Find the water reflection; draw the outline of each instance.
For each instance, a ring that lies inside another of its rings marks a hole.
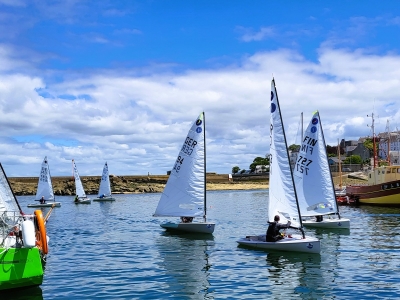
[[[167,293],[168,297],[179,298],[193,298],[213,299],[213,297],[209,292],[210,285],[209,280],[211,266],[209,262],[209,247],[214,245],[214,237],[210,235],[173,234],[164,231],[156,241],[156,245],[159,253],[160,259],[159,263],[161,268],[165,269],[165,277],[162,284],[163,293]]]
[[[19,290],[15,290],[1,291],[1,299],[8,300],[6,299],[19,300],[43,300],[42,289],[39,287],[31,287],[33,288],[28,288]]]

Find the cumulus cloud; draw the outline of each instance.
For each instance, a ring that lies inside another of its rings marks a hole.
[[[201,111],[206,112],[207,154],[207,167],[210,172],[228,173],[235,164],[246,169],[256,156],[265,156],[269,151],[269,104],[270,80],[275,76],[288,143],[299,143],[299,131],[300,113],[304,112],[305,124],[316,109],[320,111],[327,143],[335,146],[338,139],[357,139],[361,136],[370,135],[370,115],[373,111],[377,116],[377,131],[383,131],[386,125],[386,119],[390,117],[394,128],[399,121],[399,111],[393,103],[400,97],[399,84],[400,57],[395,55],[373,55],[361,50],[352,51],[322,47],[319,52],[317,61],[309,61],[298,53],[287,49],[259,53],[244,57],[240,64],[213,69],[188,69],[183,72],[162,71],[138,75],[131,71],[121,70],[112,72],[105,70],[87,71],[70,77],[67,73],[59,82],[48,82],[46,78],[22,73],[10,73],[11,67],[0,70],[0,123],[2,127],[0,150],[3,164],[10,175],[37,176],[43,156],[48,156],[53,175],[69,175],[71,171],[70,160],[75,159],[81,175],[100,175],[102,166],[107,160],[112,174],[164,174],[171,168],[191,124]],[[0,52],[0,60],[7,60],[7,52]]]

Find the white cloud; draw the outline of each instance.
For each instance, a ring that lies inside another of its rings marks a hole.
[[[256,156],[265,156],[269,151],[269,108],[270,80],[274,74],[287,135],[288,144],[298,143],[300,113],[304,112],[305,125],[315,110],[320,111],[326,142],[331,145],[336,145],[338,139],[357,139],[370,134],[371,119],[366,116],[375,111],[377,118],[376,131],[383,131],[388,117],[393,127],[399,126],[400,113],[395,104],[400,95],[399,87],[400,57],[395,55],[373,55],[361,50],[352,51],[322,47],[317,62],[308,61],[298,53],[284,49],[268,52],[261,52],[243,59],[240,64],[217,69],[198,69],[176,74],[170,71],[158,71],[139,76],[124,70],[96,70],[79,74],[64,74],[64,80],[57,83],[46,82],[45,78],[22,73],[10,73],[12,65],[0,71],[0,110],[2,131],[0,138],[0,150],[1,160],[9,176],[37,176],[44,156],[48,156],[53,176],[71,174],[71,159],[76,159],[81,175],[100,175],[104,162],[108,161],[111,174],[164,174],[171,168],[191,124],[201,111],[206,112],[207,154],[207,167],[209,172],[229,173],[234,165],[246,170]],[[0,60],[6,60],[8,53],[0,50]]]

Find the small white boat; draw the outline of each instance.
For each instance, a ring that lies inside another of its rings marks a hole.
[[[103,168],[102,176],[101,179],[97,198],[93,199],[93,201],[115,201],[115,198],[112,197],[111,186],[110,182],[109,173],[107,162],[106,162]]]
[[[302,236],[292,235],[287,235],[282,239],[275,242],[266,242],[266,234],[260,235],[250,235],[237,241],[237,243],[241,246],[266,250],[313,253],[320,253],[320,242],[317,238],[305,236],[300,215],[298,203],[289,156],[282,118],[274,79],[271,81],[271,101],[270,134],[271,139],[270,148],[270,176],[269,189],[268,212],[268,219],[272,222],[277,214],[284,223],[290,221],[292,229],[300,230]]]
[[[55,202],[55,198],[52,183],[47,157],[45,157],[42,163],[41,168],[40,174],[38,182],[37,192],[34,200],[38,202],[36,203],[26,205],[31,208],[52,207],[61,207],[61,202]],[[44,203],[42,202],[44,198]]]
[[[154,216],[159,217],[181,217],[182,222],[174,223],[169,222],[159,225],[168,231],[213,234],[216,223],[207,222],[206,217],[206,162],[205,139],[205,115],[203,111],[198,117],[191,127],[185,139],[158,204]],[[203,220],[199,222],[191,222],[195,217],[201,217]]]
[[[350,220],[340,216],[338,204],[332,177],[330,170],[322,126],[318,110],[313,115],[307,128],[304,135],[296,163],[294,166],[293,173],[301,216],[303,219],[303,225],[307,227],[339,229],[350,229]]]
[[[73,168],[73,173],[75,181],[76,193],[76,195],[74,201],[75,204],[89,204],[91,203],[91,199],[88,197],[87,196],[84,190],[82,182],[74,160],[72,160]]]

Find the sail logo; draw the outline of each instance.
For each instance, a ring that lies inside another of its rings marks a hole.
[[[314,125],[318,124],[318,119],[317,118],[313,118],[312,121],[313,126]]]
[[[197,127],[196,130],[197,133],[201,133],[202,132],[202,128],[201,127]]]
[[[314,133],[318,130],[317,129],[314,125],[312,128],[311,126],[311,132]]]
[[[307,247],[308,249],[312,249],[313,248],[313,244],[312,243],[308,243]]]
[[[202,120],[201,119],[197,119],[196,124],[198,126],[200,126],[202,124]]]

